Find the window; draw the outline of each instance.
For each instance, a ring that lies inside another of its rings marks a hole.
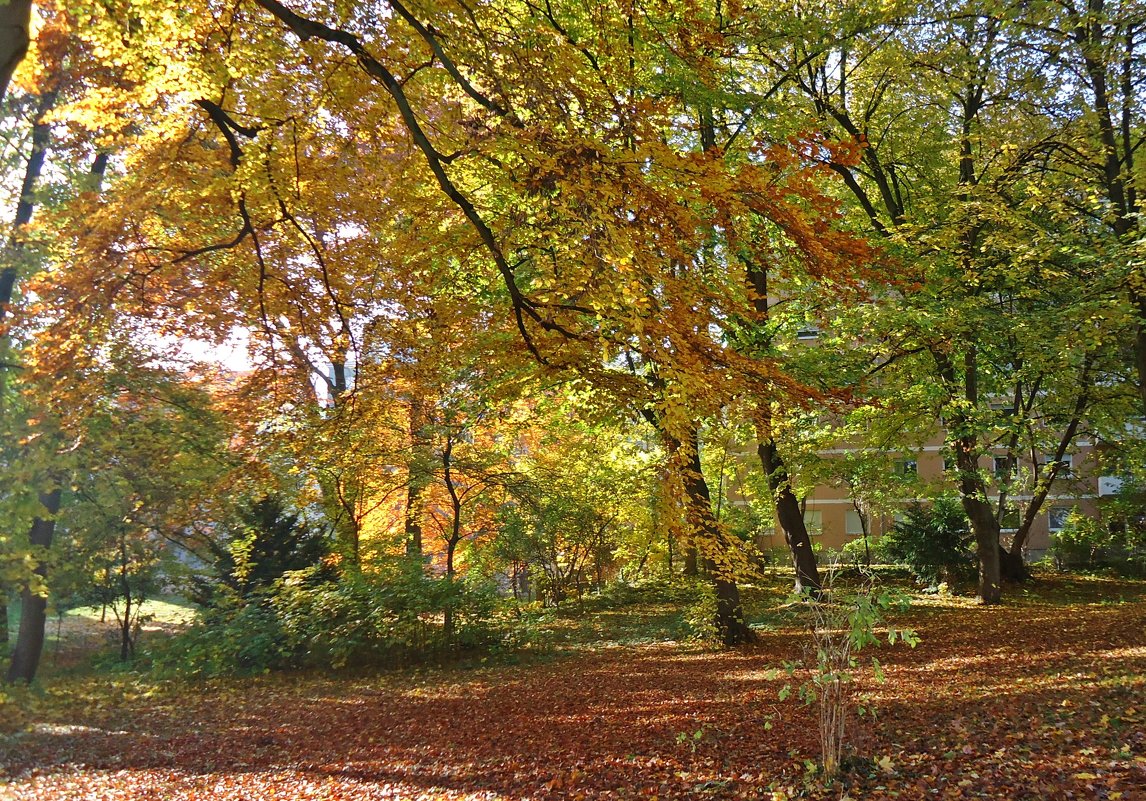
[[[820,333],[820,329],[814,326],[806,326],[797,330],[796,336],[797,340],[807,341],[818,340]]]
[[[1073,464],[1073,457],[1069,454],[1065,454],[1061,461],[1062,465],[1059,470],[1059,475],[1070,475]],[[1054,464],[1055,460],[1053,455],[1048,455],[1043,457],[1042,464],[1048,468]]]
[[[1118,494],[1121,490],[1126,480],[1123,476],[1100,476],[1098,483],[1099,496],[1104,497]]]
[[[896,462],[895,469],[895,474],[900,476],[909,477],[915,477],[918,473],[918,464],[917,460],[911,459],[903,459]]]
[[[847,537],[862,537],[864,533],[863,528],[862,520],[858,512],[854,510],[847,510],[845,514],[845,529]]]
[[[1014,476],[1015,470],[1010,458],[997,456],[993,458],[993,466],[995,478],[1000,481],[1005,481],[1010,479]]]
[[[1014,506],[1008,506],[1005,510],[1001,519],[1001,525],[1000,527],[1002,531],[1013,531],[1017,530],[1020,524],[1020,511],[1018,507]]]
[[[1051,533],[1056,533],[1064,529],[1070,514],[1073,510],[1069,507],[1051,507],[1048,511],[1048,528]]]
[[[822,535],[823,531],[822,516],[822,511],[818,510],[805,510],[804,515],[804,522],[810,536],[817,536]]]

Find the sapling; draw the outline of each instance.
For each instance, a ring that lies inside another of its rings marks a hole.
[[[838,586],[839,573],[834,566],[826,572],[824,585],[819,595],[804,592],[795,598],[809,610],[809,632],[811,636],[805,663],[811,670],[810,677],[797,687],[797,695],[807,705],[818,704],[822,775],[829,781],[837,775],[846,738],[847,717],[852,707],[856,681],[869,666],[876,682],[883,683],[886,679],[879,661],[874,657],[864,664],[857,655],[866,647],[879,645],[885,639],[889,645],[901,640],[914,648],[919,639],[911,629],[886,627],[881,640],[880,630],[889,611],[905,609],[909,604],[908,596],[896,590],[876,586],[873,575],[863,574],[855,586],[842,588]],[[780,691],[781,700],[789,698],[793,687],[787,683]],[[786,667],[790,677],[803,665],[789,662]],[[860,706],[857,710],[862,716],[868,711]]]

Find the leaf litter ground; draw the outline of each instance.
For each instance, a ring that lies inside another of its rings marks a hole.
[[[533,664],[379,674],[369,677],[294,675],[162,686],[120,678],[60,678],[41,697],[25,696],[23,711],[0,724],[0,799],[47,801],[79,799],[687,799],[893,798],[1146,799],[1146,585],[1139,582],[1045,579],[1003,607],[983,608],[959,599],[937,598],[916,605],[905,621],[923,637],[918,649],[882,649],[887,684],[863,683],[862,699],[879,714],[851,726],[854,754],[841,781],[825,789],[806,770],[818,751],[814,710],[777,699],[782,682],[769,671],[800,654],[803,637],[795,625],[768,629],[751,649],[717,652],[672,643],[586,648]]]

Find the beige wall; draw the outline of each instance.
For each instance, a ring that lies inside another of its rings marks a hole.
[[[1070,476],[1057,479],[1033,524],[1026,547],[1034,556],[1049,548],[1051,516],[1059,523],[1071,509],[1077,508],[1084,513],[1093,514],[1100,489],[1094,449],[1087,443],[1083,443],[1073,456]],[[858,516],[846,487],[819,485],[806,498],[806,517],[813,540],[826,548],[839,549],[848,541],[860,538]],[[905,505],[916,499],[923,500],[936,494],[955,490],[954,480],[944,469],[941,446],[937,438],[915,453],[918,481],[905,480],[902,502]],[[871,534],[877,536],[894,524],[894,512],[875,517],[870,523]],[[761,538],[757,545],[763,548],[785,548],[784,535],[777,524],[772,535]],[[1030,499],[1028,488],[1009,500],[1024,514]],[[992,457],[986,457],[979,462],[982,469],[990,471],[994,468]],[[1028,476],[1033,472],[1031,462],[1020,462],[1019,470]],[[1004,527],[1003,544],[1009,546],[1011,529]],[[844,453],[844,449],[822,453],[827,458]],[[991,486],[995,494],[992,500],[997,502],[997,487]],[[736,502],[734,488],[731,501]]]

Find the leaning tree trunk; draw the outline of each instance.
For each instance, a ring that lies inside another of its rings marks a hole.
[[[790,551],[796,576],[795,589],[797,593],[807,590],[818,595],[822,586],[817,563],[798,498],[792,490],[785,466],[778,452],[775,441],[765,436],[758,444],[757,452],[775,500],[777,515]]]
[[[21,612],[17,639],[6,677],[8,683],[22,682],[29,683],[34,680],[42,653],[45,636],[47,598],[26,584],[21,593]],[[62,491],[58,487],[47,493],[42,493],[39,500],[46,513],[34,519],[29,535],[29,544],[36,549],[47,550],[51,545],[54,534],[55,516],[59,512]],[[42,580],[46,578],[47,572],[45,561],[41,558],[34,572]]]
[[[796,573],[795,592],[802,592],[806,589],[818,596],[822,587],[815,556],[799,502],[791,488],[790,480],[773,435],[771,413],[766,402],[756,408],[754,423],[758,445],[757,452],[775,502],[777,516],[782,527]],[[745,258],[746,278],[758,324],[764,329],[770,320],[768,273],[765,265]]]

